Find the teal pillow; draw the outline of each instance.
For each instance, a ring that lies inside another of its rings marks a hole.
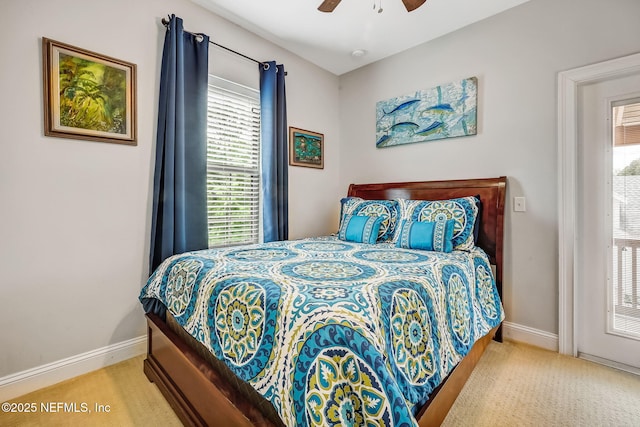
[[[346,197],[341,200],[341,205],[340,218],[344,218],[345,215],[353,215],[370,216],[374,217],[383,216],[384,218],[381,224],[379,232],[378,241],[382,242],[391,241],[396,232],[396,224],[398,217],[398,203],[394,200],[366,200],[356,197]]]
[[[475,244],[474,235],[474,231],[479,213],[478,198],[472,196],[461,198],[431,201],[421,200],[397,199],[400,214],[398,220],[398,227],[396,227],[396,234],[392,240],[397,243],[400,230],[401,220],[407,220],[424,222],[426,221],[455,220],[453,242],[453,246],[455,250],[472,250]]]
[[[445,220],[443,219],[432,222],[422,222],[407,220],[403,220],[401,223],[400,231],[396,246],[401,248],[410,249],[415,249],[450,253],[453,249],[453,235],[455,224],[455,220]]]
[[[360,215],[345,215],[341,223],[338,235],[340,240],[362,243],[375,244],[377,239],[381,224],[385,217],[381,216],[377,217]]]

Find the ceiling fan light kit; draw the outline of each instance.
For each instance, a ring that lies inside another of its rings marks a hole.
[[[337,7],[341,0],[324,0],[322,4],[318,8],[319,11],[328,13],[332,12]],[[403,3],[408,12],[410,12],[416,9],[426,2],[426,0],[402,0]],[[380,6],[378,13],[382,13],[382,7]],[[375,9],[375,2],[374,4],[374,11]]]

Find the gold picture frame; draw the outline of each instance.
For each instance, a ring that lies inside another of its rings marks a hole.
[[[324,169],[324,138],[323,134],[293,127],[289,127],[289,164],[293,166],[299,166]]]
[[[44,119],[44,132],[46,136],[106,142],[130,145],[137,145],[136,111],[136,65],[120,60],[43,37],[42,42],[43,69]]]

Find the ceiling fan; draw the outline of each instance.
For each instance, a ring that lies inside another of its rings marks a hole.
[[[326,12],[332,12],[337,6],[341,0],[324,0],[322,4],[318,8],[319,11]],[[408,12],[410,12],[416,9],[426,2],[426,0],[402,0],[402,1],[406,8]]]

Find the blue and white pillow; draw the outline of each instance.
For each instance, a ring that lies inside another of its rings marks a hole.
[[[384,218],[381,224],[378,237],[378,241],[383,242],[392,240],[396,232],[396,226],[399,214],[397,201],[393,200],[367,200],[356,197],[346,197],[341,200],[341,226],[345,215],[353,215],[377,217],[382,217]]]
[[[461,198],[433,201],[401,199],[397,199],[399,210],[399,217],[398,221],[407,220],[421,222],[434,222],[440,220],[454,220],[453,245],[453,250],[471,250],[475,246],[474,231],[479,210],[478,206],[479,200],[473,196]],[[397,243],[400,233],[399,226],[393,238],[393,242]]]
[[[403,220],[399,229],[399,234],[396,246],[400,248],[426,250],[430,251],[445,252],[447,253],[453,251],[453,233],[455,225],[455,220],[446,220],[442,218],[433,222],[419,222],[408,220]]]
[[[362,243],[375,244],[377,240],[381,224],[385,218],[381,216],[377,217],[360,215],[344,215],[338,234],[338,238],[341,240]]]

